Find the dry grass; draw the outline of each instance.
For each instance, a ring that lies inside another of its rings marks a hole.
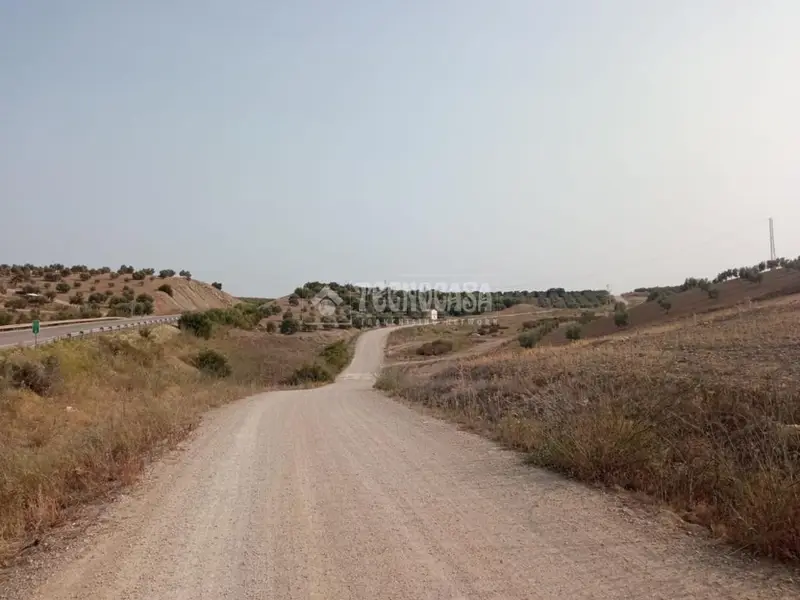
[[[53,344],[39,349],[15,350],[0,357],[0,559],[9,559],[22,543],[63,520],[74,507],[135,480],[152,453],[184,436],[208,409],[278,384],[338,336],[322,335],[304,337],[276,336],[221,328],[210,340],[203,340],[162,325],[143,334],[133,333]],[[190,364],[199,351],[210,348],[227,357],[232,372],[228,378],[215,378],[202,374]]]
[[[687,520],[707,526],[715,535],[742,547],[781,559],[800,559],[800,386],[800,313],[795,305],[783,303],[751,310],[694,325],[692,321],[666,331],[620,339],[611,338],[577,342],[562,348],[538,348],[467,360],[426,376],[410,368],[387,370],[378,386],[437,410],[529,454],[531,462],[580,479],[643,492],[674,507]]]

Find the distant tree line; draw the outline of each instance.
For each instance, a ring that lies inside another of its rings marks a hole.
[[[541,291],[520,290],[492,292],[480,291],[402,290],[386,287],[368,288],[334,282],[312,281],[296,288],[289,298],[290,305],[299,306],[301,300],[312,300],[327,287],[336,294],[339,303],[336,307],[336,314],[327,318],[333,327],[336,323],[351,322],[356,326],[370,326],[378,322],[397,322],[401,319],[410,318],[415,319],[424,318],[430,309],[436,309],[441,317],[459,317],[482,314],[510,307],[519,304],[530,304],[543,308],[558,308],[587,309],[599,307],[610,302],[609,293],[605,290],[568,291],[562,288],[552,288]]]
[[[106,274],[112,279],[116,279],[121,275],[129,275],[132,280],[143,280],[148,277],[154,278],[156,272],[154,268],[136,268],[130,265],[122,264],[116,271],[107,266],[99,268],[90,268],[85,265],[73,265],[68,267],[60,263],[56,263],[40,266],[28,263],[24,264],[0,264],[0,277],[8,277],[10,285],[17,285],[21,283],[31,281],[35,278],[39,278],[49,282],[59,282],[64,278],[77,274],[82,281],[88,281],[91,277]],[[157,275],[161,278],[175,277],[176,271],[172,269],[161,269]],[[178,274],[188,280],[192,278],[191,272],[187,270],[181,270]],[[221,289],[221,283],[215,282],[217,289]]]

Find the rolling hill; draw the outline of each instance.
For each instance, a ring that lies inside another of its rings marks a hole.
[[[229,307],[238,303],[237,299],[213,285],[192,279],[191,275],[177,276],[170,270],[164,270],[161,277],[152,269],[135,270],[125,265],[113,272],[109,267],[94,269],[81,265],[70,267],[56,264],[43,267],[31,265],[0,265],[0,324],[23,323],[38,318],[45,321],[108,316],[129,316],[132,309],[138,314],[168,315],[186,311]]]

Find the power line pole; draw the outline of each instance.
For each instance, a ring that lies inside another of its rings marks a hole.
[[[770,216],[769,221],[770,247],[770,260],[774,261],[777,258],[775,248],[774,237],[773,220]]]

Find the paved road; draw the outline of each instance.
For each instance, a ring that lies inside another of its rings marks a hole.
[[[43,322],[39,336],[39,341],[41,342],[70,333],[74,334],[82,331],[86,331],[100,327],[106,327],[138,322],[145,321],[145,322],[156,321],[165,317],[163,316],[144,316],[131,319],[121,319],[112,321],[65,325],[53,326],[48,326]],[[29,328],[24,330],[0,331],[0,348],[10,346],[14,346],[19,344],[32,345],[34,340],[34,336]]]
[[[497,449],[492,443],[416,412],[371,390],[371,375],[380,363],[387,330],[374,330],[362,336],[353,364],[334,385],[314,390],[265,393],[225,407],[209,417],[180,453],[158,464],[146,481],[112,508],[109,515],[30,597],[37,599],[215,600],[220,599],[416,600],[425,599],[601,599],[776,598],[784,595],[752,572],[741,571],[703,551],[704,545],[666,525],[657,525],[631,514],[614,498],[521,464],[519,456]]]

